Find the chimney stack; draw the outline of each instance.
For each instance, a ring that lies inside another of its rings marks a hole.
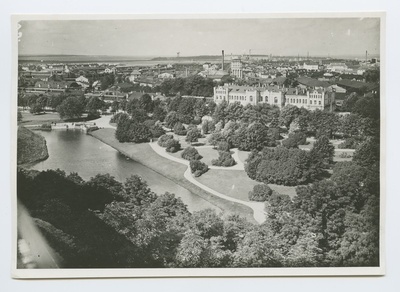
[[[224,69],[224,50],[222,50],[222,72]]]

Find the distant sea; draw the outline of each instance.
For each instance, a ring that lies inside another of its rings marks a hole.
[[[20,55],[17,60],[21,63],[34,63],[38,62],[49,63],[88,63],[111,64],[118,64],[130,66],[150,66],[158,64],[179,63],[201,63],[210,62],[214,63],[222,61],[220,56],[204,56],[182,57],[178,58],[174,57],[156,57],[124,56],[107,56],[85,55]],[[365,56],[357,55],[350,55],[346,56],[332,56],[331,59],[355,59],[364,60]],[[268,58],[267,55],[258,56],[254,55],[253,58]],[[371,55],[367,58],[379,58],[379,55]],[[230,63],[230,57],[226,55],[225,61]],[[316,56],[311,59],[327,58],[322,56],[318,57]],[[272,56],[275,57],[284,57],[282,56]],[[297,58],[288,56],[288,58]]]
[[[207,58],[203,58],[199,59],[184,57],[180,59],[174,58],[170,58],[142,57],[134,57],[112,56],[99,56],[77,55],[20,55],[17,60],[21,63],[35,63],[39,62],[48,63],[88,63],[111,64],[118,64],[130,66],[150,66],[158,64],[179,63],[201,63],[215,61],[214,57],[207,60]]]

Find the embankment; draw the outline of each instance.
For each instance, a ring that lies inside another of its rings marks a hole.
[[[23,165],[30,164],[47,159],[49,155],[48,156],[48,151],[45,139],[41,136],[29,130],[24,127],[18,127],[17,140],[17,165]]]
[[[187,168],[185,165],[169,160],[156,154],[147,143],[143,144],[127,143],[120,143],[115,137],[115,129],[101,129],[88,133],[92,136],[98,139],[104,143],[112,147],[124,155],[147,167],[169,179],[193,193],[197,195],[223,210],[223,213],[227,215],[234,214],[238,214],[244,217],[251,222],[256,223],[253,216],[253,210],[246,206],[234,202],[230,202],[221,198],[215,196],[188,181],[184,178],[184,174]]]

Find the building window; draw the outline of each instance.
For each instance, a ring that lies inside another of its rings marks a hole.
[[[321,101],[319,101],[319,105],[321,105]]]
[[[254,101],[253,100],[253,97],[251,95],[250,97],[250,102]]]
[[[274,102],[277,103],[278,103],[278,99],[279,98],[275,97]]]

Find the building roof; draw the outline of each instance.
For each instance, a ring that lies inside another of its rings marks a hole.
[[[379,87],[379,85],[377,84],[366,83],[364,82],[351,80],[345,79],[341,79],[343,80],[339,80],[336,82],[338,86],[350,88],[358,90],[364,88],[365,88],[368,90],[372,90]]]
[[[130,101],[134,99],[139,99],[145,94],[141,92],[139,92],[133,91],[135,92],[131,92],[128,97],[129,102]]]
[[[131,75],[141,75],[141,72],[137,70],[133,70],[131,73]]]
[[[62,88],[66,88],[70,87],[71,84],[76,82],[58,81],[38,81],[35,83],[35,87],[38,88],[46,88],[55,89]]]
[[[331,86],[330,82],[322,81],[315,79],[307,77],[300,77],[296,79],[299,83],[309,87],[321,87],[325,88]]]

